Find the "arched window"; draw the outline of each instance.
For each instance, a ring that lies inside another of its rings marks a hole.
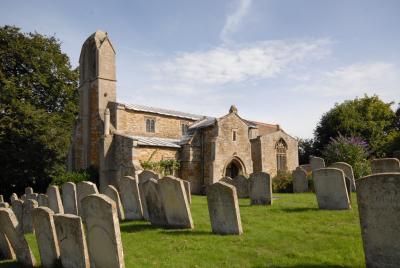
[[[153,119],[146,119],[146,132],[149,132],[154,133],[155,131],[155,120]]]
[[[275,148],[276,150],[277,167],[277,171],[279,172],[286,171],[287,169],[287,146],[286,142],[282,139],[280,139],[276,144]]]

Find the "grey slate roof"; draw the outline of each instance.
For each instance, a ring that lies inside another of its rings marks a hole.
[[[212,125],[216,122],[216,118],[212,117],[207,117],[195,122],[191,125],[189,126],[189,130],[197,129],[202,128],[204,128]]]
[[[135,140],[137,140],[139,147],[140,145],[145,146],[150,146],[163,147],[176,148],[180,148],[180,146],[181,140],[177,139],[173,139],[154,137],[148,137],[123,134]]]
[[[204,117],[205,116],[193,114],[178,111],[160,108],[153,107],[141,105],[133,104],[125,104],[121,103],[125,106],[126,109],[130,109],[132,110],[146,112],[159,114],[173,116],[187,119],[198,120]]]

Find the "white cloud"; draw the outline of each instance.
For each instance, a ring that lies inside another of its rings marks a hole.
[[[221,40],[225,42],[229,41],[229,36],[238,30],[238,29],[248,12],[252,2],[252,0],[238,0],[237,5],[232,13],[227,16],[225,23],[221,32],[220,35]]]
[[[160,80],[175,81],[179,83],[188,83],[198,85],[223,85],[229,83],[236,83],[251,80],[271,78],[280,74],[285,70],[305,63],[311,60],[319,59],[329,54],[330,50],[329,46],[331,42],[327,39],[315,39],[311,40],[300,40],[288,41],[280,40],[259,42],[248,44],[232,46],[223,45],[216,48],[205,51],[186,53],[180,53],[174,58],[162,63],[155,68],[157,75]]]
[[[313,92],[319,95],[328,96],[339,96],[348,97],[361,96],[365,93],[370,94],[377,94],[383,97],[397,97],[400,87],[400,69],[392,63],[380,62],[370,62],[368,63],[357,63],[335,69],[336,70],[310,75],[304,82],[304,77],[302,77],[303,83],[294,88],[295,91],[308,92]]]

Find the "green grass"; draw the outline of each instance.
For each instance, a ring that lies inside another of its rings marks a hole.
[[[191,209],[195,226],[195,230],[166,230],[158,228],[154,228],[146,222],[125,222],[121,224],[121,229],[126,267],[365,267],[355,194],[352,196],[353,204],[353,209],[349,211],[330,211],[318,210],[314,194],[274,194],[277,198],[272,206],[249,206],[249,199],[240,199],[240,209],[244,234],[240,236],[223,236],[211,234],[206,198],[202,196],[193,196],[193,201]],[[35,256],[39,259],[36,243],[33,235],[28,235],[28,240],[33,249]],[[0,267],[14,267],[15,264],[0,262]]]

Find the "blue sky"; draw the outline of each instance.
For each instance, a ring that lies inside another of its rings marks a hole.
[[[17,25],[25,32],[32,31],[55,36],[62,42],[62,50],[69,55],[73,66],[77,66],[81,47],[85,39],[98,29],[107,31],[117,51],[117,99],[121,102],[142,104],[213,116],[221,116],[227,113],[231,104],[236,104],[240,115],[245,118],[270,123],[278,123],[291,135],[303,138],[311,137],[317,122],[335,103],[367,94],[377,94],[385,101],[400,102],[400,1],[392,0],[369,1],[273,0],[251,0],[153,1],[27,1],[13,0],[0,3],[0,24]]]

